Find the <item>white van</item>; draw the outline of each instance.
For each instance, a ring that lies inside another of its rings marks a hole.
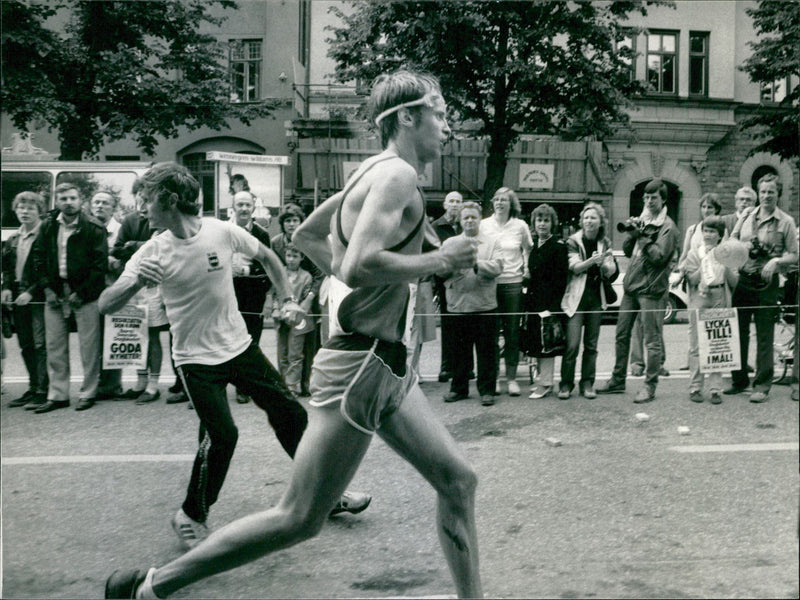
[[[119,195],[121,204],[130,209],[135,209],[135,203],[131,190],[134,181],[146,171],[152,163],[147,162],[109,161],[3,161],[0,179],[0,192],[2,196],[2,209],[0,213],[0,223],[2,227],[2,240],[5,241],[19,226],[15,213],[11,209],[13,198],[21,191],[33,191],[39,193],[45,198],[48,210],[54,208],[54,189],[59,183],[70,182],[76,185],[86,201],[100,188],[109,188]]]

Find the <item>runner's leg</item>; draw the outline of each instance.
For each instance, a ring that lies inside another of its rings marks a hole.
[[[438,493],[437,517],[439,538],[455,583],[459,597],[474,598],[483,597],[479,571],[477,535],[474,512],[477,477],[462,451],[447,430],[435,416],[419,386],[415,385],[398,410],[385,421],[378,432],[388,444],[419,471],[431,484]]]
[[[336,503],[354,475],[373,437],[360,432],[343,420],[336,406],[310,410],[309,424],[295,455],[292,477],[287,490],[278,505],[266,511],[252,514],[237,520],[212,533],[206,540],[176,560],[158,569],[154,574],[153,586],[157,595],[164,597],[194,582],[245,564],[279,549],[286,548],[316,535],[326,520],[329,512]]]

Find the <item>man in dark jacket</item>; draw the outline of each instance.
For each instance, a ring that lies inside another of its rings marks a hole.
[[[267,293],[271,286],[271,282],[264,268],[259,262],[248,259],[242,255],[235,253],[232,267],[234,288],[239,310],[242,314],[248,332],[256,345],[260,343],[263,327],[263,311]],[[233,200],[233,219],[236,224],[249,232],[265,246],[270,247],[270,233],[253,218],[255,207],[255,199],[250,191],[243,190],[235,193]],[[237,389],[236,396],[238,403],[245,403],[249,402],[249,397]]]
[[[93,406],[97,392],[101,363],[101,330],[97,299],[105,287],[105,277],[108,265],[108,246],[106,229],[81,211],[83,202],[79,191],[73,183],[61,183],[55,189],[56,209],[42,225],[39,237],[32,250],[34,266],[45,294],[45,322],[47,357],[47,367],[50,383],[47,402],[34,411],[39,414],[70,406],[69,317],[74,316],[80,340],[83,378],[76,410],[85,410]]]
[[[626,224],[628,229],[623,244],[623,251],[631,260],[623,282],[624,294],[620,304],[616,333],[616,359],[611,379],[597,389],[597,393],[624,393],[632,328],[637,315],[637,311],[641,311],[644,342],[646,353],[645,385],[637,393],[634,403],[650,402],[654,399],[662,362],[664,299],[669,285],[668,281],[672,259],[680,243],[678,229],[667,213],[666,203],[667,195],[666,185],[659,179],[654,179],[644,188],[644,211],[640,217],[629,219]]]
[[[445,317],[448,313],[448,309],[446,297],[444,279],[434,275],[434,290],[438,297],[441,317],[441,355],[440,372],[438,378],[440,382],[448,381],[452,376],[454,369],[453,357],[455,352],[454,347],[455,339],[452,318]],[[461,227],[459,221],[460,210],[463,202],[463,197],[458,191],[450,191],[443,200],[444,215],[433,221],[432,225],[440,241],[442,242],[461,233]]]
[[[13,305],[14,323],[23,360],[29,375],[29,388],[23,395],[9,403],[9,407],[27,406],[36,409],[46,402],[48,387],[46,359],[44,312],[44,295],[34,271],[31,250],[41,228],[41,216],[45,211],[45,200],[39,193],[24,191],[14,196],[12,208],[20,223],[20,228],[2,246],[2,301],[4,305]]]

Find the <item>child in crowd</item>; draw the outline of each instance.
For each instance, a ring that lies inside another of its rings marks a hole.
[[[144,305],[148,306],[148,349],[146,367],[142,369],[137,369],[137,380],[133,388],[126,391],[121,397],[136,400],[137,405],[148,404],[160,399],[159,380],[163,357],[163,350],[160,337],[162,331],[169,331],[169,326],[160,286],[145,287],[141,288],[131,301],[132,304]],[[154,231],[153,236],[159,234]]]
[[[277,327],[277,354],[279,371],[292,393],[299,396],[302,390],[301,386],[303,361],[303,351],[307,335],[314,330],[314,317],[308,315],[297,327],[285,322],[276,302],[273,308],[272,317]],[[314,297],[310,295],[312,287],[312,276],[306,271],[299,267],[304,255],[290,242],[284,247],[287,275],[292,287],[293,296],[306,313],[310,313],[310,307]]]
[[[698,352],[698,312],[694,309],[731,307],[732,290],[738,282],[738,274],[715,259],[714,250],[719,244],[725,234],[725,223],[722,218],[715,215],[704,218],[702,222],[702,244],[689,250],[683,268],[689,288],[690,350],[689,358],[690,376],[689,396],[691,401],[699,403],[703,401],[704,374],[700,370]],[[721,404],[722,373],[714,372],[708,375],[711,404]]]

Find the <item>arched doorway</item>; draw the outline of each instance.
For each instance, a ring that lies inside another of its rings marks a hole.
[[[669,181],[663,180],[667,188],[668,194],[666,203],[668,216],[676,223],[680,223],[681,202],[682,194],[677,185]],[[650,181],[643,181],[636,185],[630,193],[630,212],[629,217],[637,216],[641,215],[643,208],[643,201],[644,189]]]

